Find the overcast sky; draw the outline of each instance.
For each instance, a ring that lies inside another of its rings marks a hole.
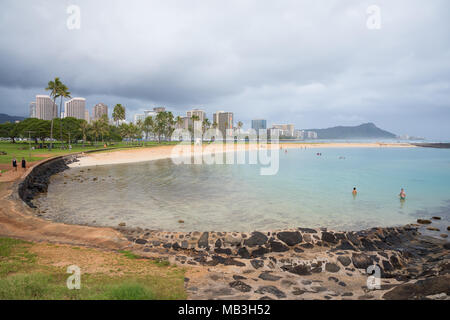
[[[309,0],[227,0],[91,1],[2,0],[0,16],[0,113],[28,116],[29,103],[38,94],[44,94],[47,82],[58,75],[75,96],[86,97],[89,109],[100,101],[112,106],[119,102],[125,105],[128,119],[142,110],[164,105],[177,115],[192,107],[204,108],[211,120],[214,110],[234,111],[235,121],[241,120],[249,128],[251,118],[266,118],[269,123],[293,123],[298,128],[320,128],[338,125],[355,125],[371,121],[380,127],[398,134],[407,134],[435,139],[450,139],[450,0]],[[81,10],[81,29],[67,29],[68,5],[77,5]],[[373,30],[367,27],[369,5],[379,5],[381,16],[381,29]]]

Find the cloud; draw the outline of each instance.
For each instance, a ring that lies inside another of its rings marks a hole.
[[[440,138],[449,137],[448,117],[450,113],[450,23],[446,17],[450,4],[447,0],[435,0],[424,5],[420,0],[341,1],[337,0],[311,1],[286,0],[174,1],[105,1],[20,1],[5,0],[0,13],[0,91],[2,98],[0,112],[25,115],[33,95],[43,93],[47,81],[59,75],[74,95],[86,97],[89,107],[101,101],[111,104],[120,103],[126,105],[129,118],[136,112],[163,104],[177,113],[183,113],[188,107],[201,106],[210,114],[220,108],[233,111],[236,119],[248,125],[251,118],[266,117],[270,122],[291,122],[300,128],[329,126],[341,124],[359,124],[362,120],[374,122],[380,126],[398,133]],[[381,30],[368,30],[366,8],[375,3],[381,8]],[[81,30],[68,30],[66,9],[70,3],[81,8]]]

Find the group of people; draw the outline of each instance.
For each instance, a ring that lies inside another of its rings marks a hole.
[[[402,189],[401,187],[401,191],[399,195],[400,199],[401,200],[405,200],[406,198],[406,194],[403,187]],[[358,194],[357,193],[356,187],[354,187],[352,193],[354,197]]]
[[[17,159],[14,157],[12,160],[12,164],[14,171],[15,171],[19,170],[16,168],[18,168]],[[25,170],[26,168],[26,161],[24,157],[22,157],[21,164],[22,169]]]

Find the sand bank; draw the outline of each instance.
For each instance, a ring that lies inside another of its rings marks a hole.
[[[175,146],[158,146],[154,147],[122,150],[110,152],[94,153],[80,157],[78,162],[69,165],[69,167],[82,167],[100,165],[105,165],[140,162],[155,160],[166,159],[172,157],[172,151]],[[280,143],[278,146],[274,145],[267,145],[268,148],[285,149],[290,149],[295,148],[299,149],[308,148],[389,148],[411,148],[416,146],[405,143]],[[245,146],[246,150],[254,150],[260,147],[256,144],[247,144]],[[208,146],[204,144],[203,148],[205,153]],[[226,152],[225,148],[221,151]]]

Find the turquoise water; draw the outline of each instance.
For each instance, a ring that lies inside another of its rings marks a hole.
[[[211,230],[238,231],[266,230],[293,227],[325,227],[341,230],[358,230],[370,227],[400,225],[413,222],[418,218],[427,218],[439,214],[442,218],[442,225],[448,224],[450,217],[450,150],[423,148],[325,148],[321,149],[289,149],[288,153],[281,152],[278,175],[270,176],[259,176],[259,165],[175,165],[169,159],[142,163],[91,167],[88,172],[86,168],[69,170],[52,178],[48,194],[38,200],[49,218],[70,223],[82,223],[115,226],[124,221],[128,226],[177,231]],[[407,195],[406,201],[400,202],[398,195],[402,187]],[[351,196],[353,187],[359,191],[356,197]],[[84,182],[71,179],[80,174]]]

